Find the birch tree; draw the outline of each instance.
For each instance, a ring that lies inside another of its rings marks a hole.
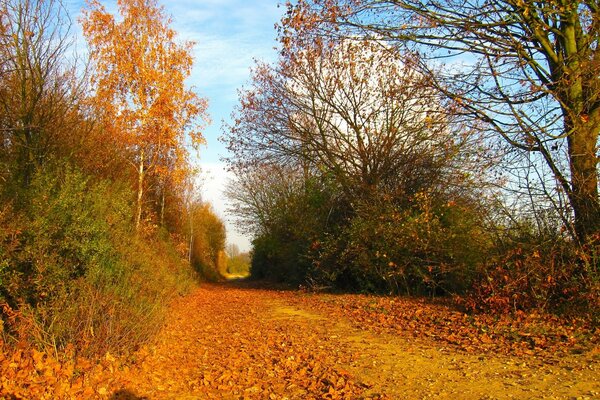
[[[94,99],[96,108],[102,117],[110,140],[127,150],[129,163],[135,168],[137,179],[137,193],[135,222],[138,229],[142,217],[147,173],[182,181],[186,171],[187,154],[186,139],[188,134],[194,147],[204,142],[201,130],[203,121],[207,121],[206,113],[207,102],[185,86],[185,79],[191,74],[192,61],[192,42],[177,43],[175,31],[170,26],[171,21],[155,0],[117,0],[120,19],[112,15],[96,0],[90,0],[82,18],[83,29],[90,48],[90,55],[95,67],[92,79],[95,88]]]

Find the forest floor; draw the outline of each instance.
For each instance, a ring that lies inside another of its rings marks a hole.
[[[222,284],[204,284],[193,293],[176,301],[165,325],[155,340],[125,360],[108,355],[75,385],[63,388],[65,397],[124,399],[495,399],[600,399],[600,352],[598,332],[582,323],[562,324],[548,316],[525,316],[515,319],[468,316],[448,305],[425,300],[353,295],[314,294],[305,292],[269,289],[242,282]],[[30,385],[6,397],[26,398]],[[50,373],[39,366],[40,383]],[[38,355],[38,364],[44,360]]]

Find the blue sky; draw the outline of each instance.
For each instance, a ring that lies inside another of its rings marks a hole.
[[[279,0],[159,0],[173,20],[172,26],[179,34],[179,39],[196,41],[194,53],[195,59],[194,70],[188,82],[200,96],[209,98],[209,111],[212,123],[205,131],[207,146],[202,148],[198,163],[203,171],[202,178],[202,193],[204,200],[211,202],[215,210],[226,222],[228,238],[230,242],[238,244],[242,250],[248,250],[250,246],[249,239],[235,232],[231,218],[226,215],[226,201],[221,192],[228,177],[220,158],[227,155],[224,146],[217,140],[221,133],[222,121],[229,121],[231,112],[237,103],[237,91],[248,81],[253,60],[272,61],[277,57],[274,25],[278,22],[285,11],[285,7],[278,7]],[[84,0],[66,0],[65,4],[76,21],[84,4]],[[116,12],[116,0],[101,1],[109,12]]]

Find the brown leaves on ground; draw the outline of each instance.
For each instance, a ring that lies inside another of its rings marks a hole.
[[[175,307],[176,311],[157,342],[139,352],[135,365],[139,366],[135,372],[122,378],[123,387],[150,398],[257,399],[280,399],[284,398],[323,399],[357,398],[365,388],[351,379],[344,366],[350,361],[351,356],[341,351],[317,330],[309,328],[309,323],[292,324],[286,319],[275,318],[270,312],[275,294],[264,291],[238,290],[215,286],[205,286],[193,295],[182,299]]]
[[[337,317],[348,318],[355,327],[372,331],[397,334],[414,338],[432,339],[443,345],[449,345],[464,351],[475,353],[493,352],[497,354],[510,354],[520,356],[534,355],[543,358],[551,358],[561,357],[566,354],[578,354],[588,352],[600,353],[600,328],[592,325],[587,319],[563,318],[548,314],[519,312],[514,315],[466,314],[462,312],[450,301],[433,301],[427,299],[344,294],[345,295],[299,293],[289,297],[291,301]]]
[[[129,357],[114,357],[109,354],[94,362],[76,357],[72,350],[63,355],[60,362],[47,354],[24,348],[4,349],[0,354],[0,397],[36,399],[52,398],[175,399],[310,399],[457,398],[466,399],[524,397],[592,398],[600,394],[598,334],[582,322],[570,325],[556,318],[537,315],[495,319],[488,316],[468,316],[447,306],[422,300],[354,295],[311,294],[226,285],[204,285],[190,296],[182,297],[174,303],[168,320],[156,339]]]
[[[100,395],[109,393],[108,388],[115,384],[115,373],[119,368],[123,368],[121,362],[107,353],[101,360],[90,361],[90,360],[74,356],[72,349],[67,349],[60,361],[52,355],[38,351],[27,346],[19,346],[15,349],[6,347],[3,343],[0,343],[0,398],[19,399],[81,399],[94,398]]]

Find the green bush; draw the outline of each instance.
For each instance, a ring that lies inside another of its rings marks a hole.
[[[437,201],[429,195],[419,194],[412,199],[410,206],[396,204],[390,197],[383,197],[359,204],[356,208],[356,214],[338,233],[327,235],[314,255],[315,272],[320,280],[330,281],[338,287],[357,291],[415,294],[439,294],[462,293],[469,287],[478,265],[485,257],[489,240],[480,227],[481,223],[478,214],[468,206],[450,202]]]
[[[264,231],[253,242],[253,252],[251,264],[251,274],[253,278],[263,278],[297,284],[304,283],[309,276],[312,269],[311,249],[322,237],[329,227],[335,227],[340,217],[337,212],[338,208],[334,204],[331,193],[328,179],[311,178],[306,181],[279,195],[275,206],[269,210],[267,220]]]
[[[309,270],[310,264],[304,256],[308,245],[305,239],[291,236],[292,232],[272,232],[263,235],[253,240],[253,253],[250,271],[252,278],[259,279],[264,279],[295,284],[303,283]]]
[[[62,170],[56,168],[57,174],[38,174],[34,179],[28,193],[29,200],[18,209],[18,245],[12,251],[9,259],[10,267],[3,270],[3,279],[2,295],[14,306],[24,303],[34,306],[52,301],[54,297],[68,295],[71,281],[84,276],[91,269],[99,268],[111,272],[118,257],[112,245],[111,224],[122,226],[127,220],[126,211],[127,195],[116,196],[108,182],[102,182],[94,185],[81,173],[66,165]]]
[[[67,164],[58,163],[52,168],[47,167],[43,174],[37,174],[27,192],[28,200],[10,215],[11,207],[5,205],[0,215],[3,228],[0,232],[0,302],[13,309],[17,309],[37,327],[28,333],[39,344],[54,348],[74,343],[78,349],[93,354],[109,351],[118,352],[130,349],[149,337],[159,325],[166,303],[176,294],[185,292],[192,285],[194,277],[189,267],[169,241],[156,237],[149,239],[136,236],[132,221],[132,194],[125,186],[115,182],[94,180]]]

